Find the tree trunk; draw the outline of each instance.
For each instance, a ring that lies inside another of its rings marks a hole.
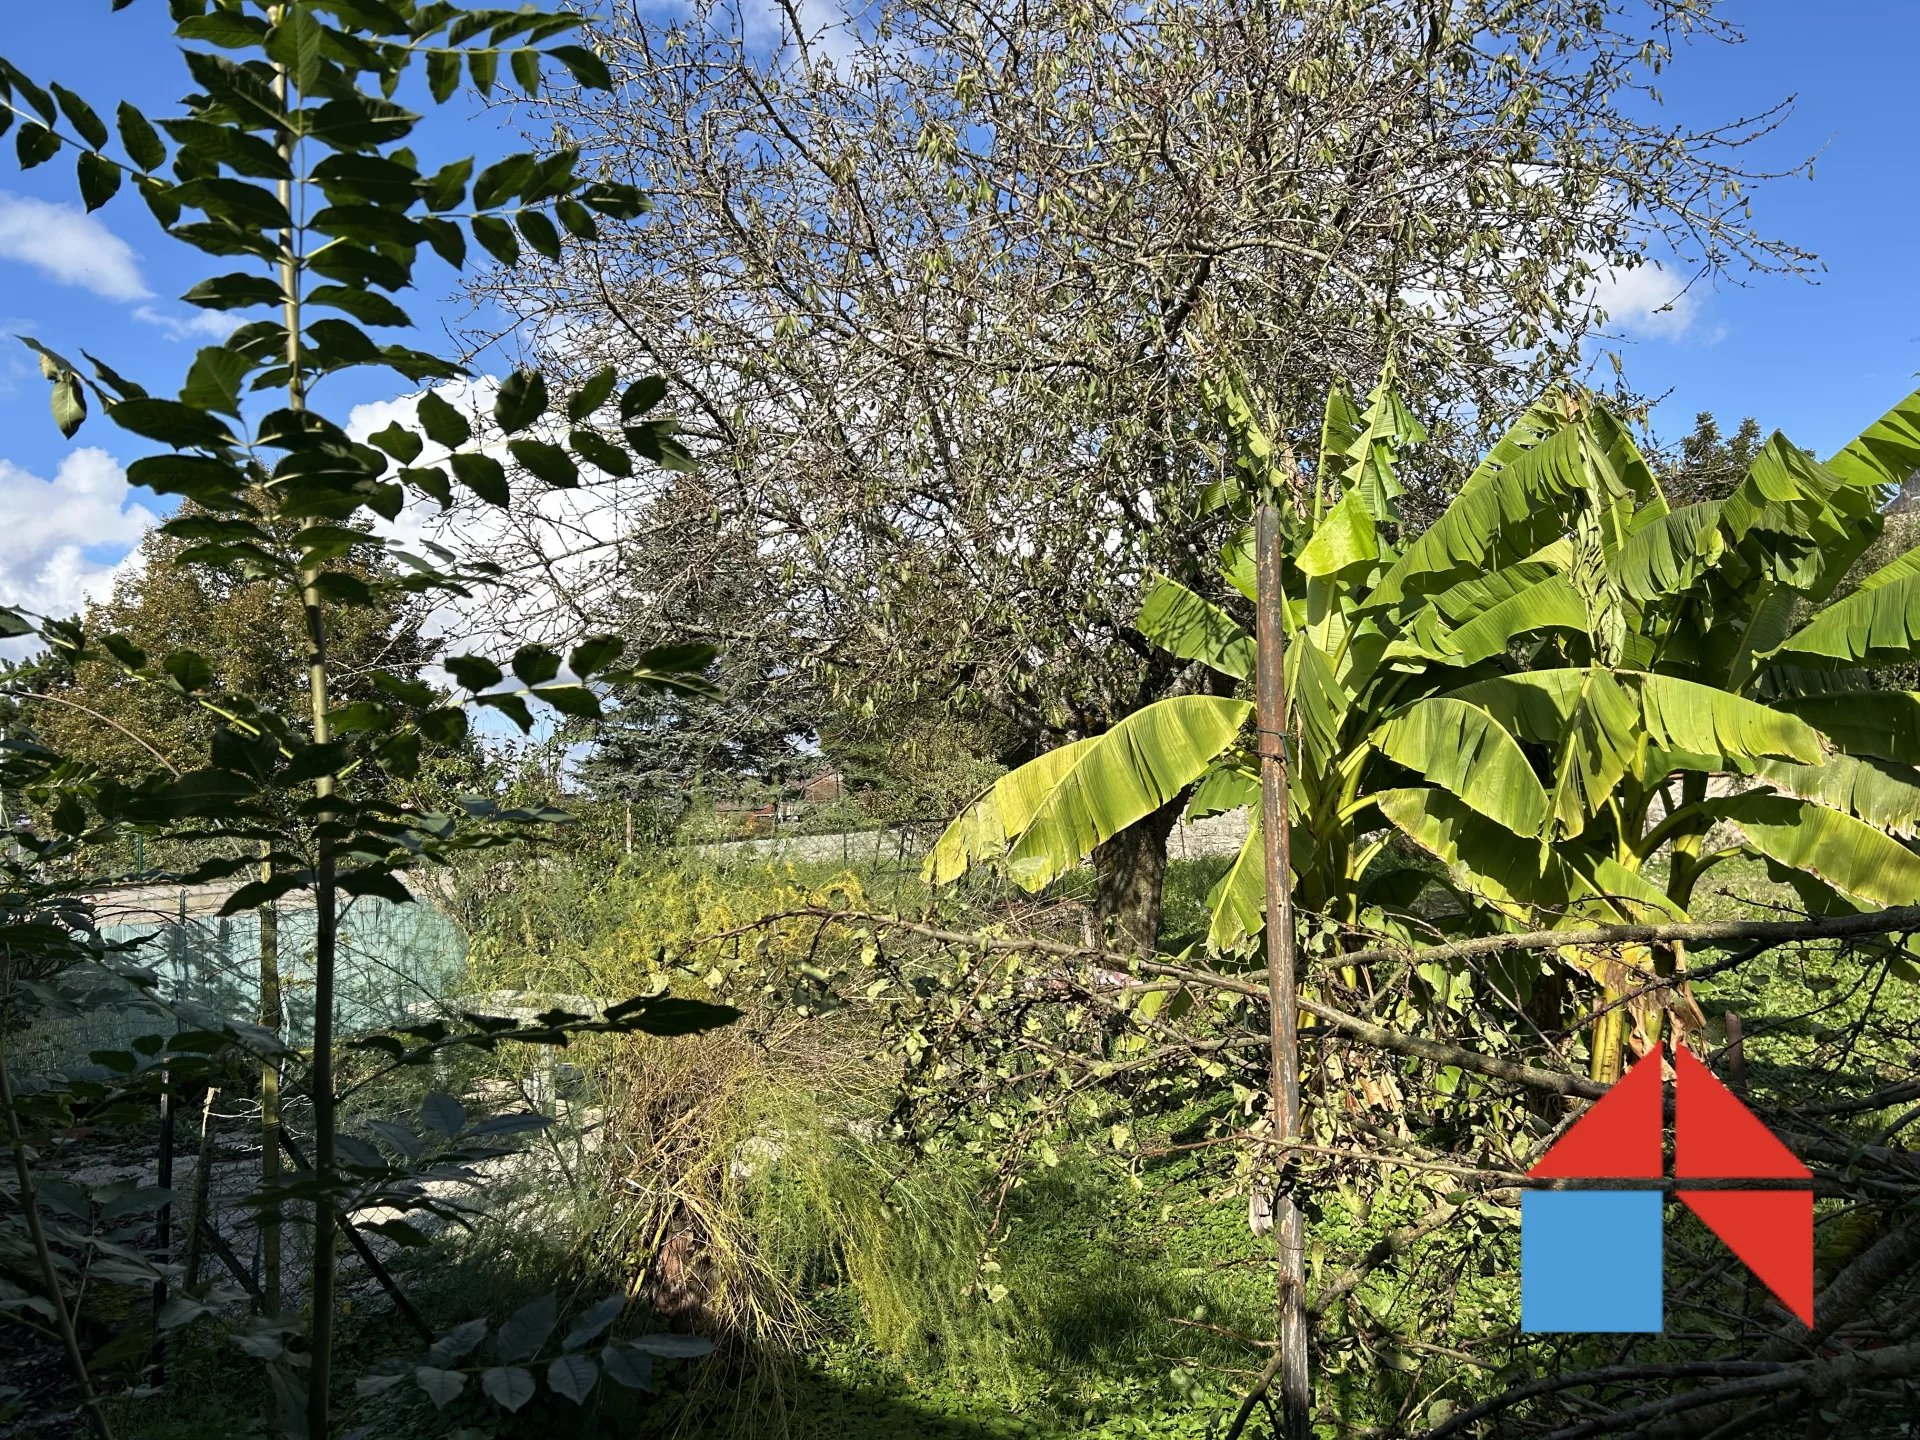
[[[282,1301],[282,1223],[277,1199],[280,1174],[280,1056],[274,1055],[262,1060],[260,1078],[261,1189],[270,1202],[261,1212],[262,1289],[268,1314],[278,1314]],[[259,909],[259,1024],[279,1038],[284,1018],[279,961],[277,904],[270,902]],[[262,882],[271,881],[273,873],[272,861],[263,859],[259,870]]]
[[[1096,848],[1092,856],[1097,876],[1097,913],[1111,944],[1148,953],[1155,951],[1159,934],[1167,856],[1167,843],[1185,803],[1184,793]]]

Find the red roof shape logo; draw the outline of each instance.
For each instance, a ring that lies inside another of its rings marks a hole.
[[[1732,1180],[1801,1181],[1810,1188],[1679,1188],[1676,1195],[1804,1324],[1813,1324],[1813,1217],[1811,1173],[1699,1059],[1678,1045],[1674,1050],[1675,1082],[1674,1178],[1679,1181]],[[1528,1172],[1532,1178],[1571,1180],[1663,1179],[1664,1175],[1662,1056],[1657,1048],[1641,1058]]]

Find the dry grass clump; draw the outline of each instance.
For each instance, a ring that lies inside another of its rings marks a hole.
[[[706,1367],[707,1384],[682,1418],[683,1433],[783,1434],[795,1359],[819,1341],[825,1321],[809,1298],[832,1292],[853,1300],[875,1351],[920,1370],[964,1370],[972,1381],[1008,1374],[1008,1338],[983,1299],[984,1214],[979,1177],[960,1167],[923,1165],[886,1137],[882,1117],[891,1099],[887,1074],[862,1056],[846,1025],[814,1019],[734,1026],[694,1037],[632,1041],[605,1067],[606,1117],[600,1156],[614,1198],[593,1241],[596,1267],[622,1277],[629,1293],[675,1324],[710,1336],[727,1348],[726,1364]]]

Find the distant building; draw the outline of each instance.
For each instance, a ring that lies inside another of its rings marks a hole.
[[[764,836],[773,833],[782,818],[778,801],[734,797],[717,799],[714,804],[714,812],[717,819],[748,836]]]
[[[800,800],[808,805],[830,804],[843,798],[846,792],[843,778],[836,769],[825,768],[800,785]]]
[[[837,770],[827,766],[806,779],[786,785],[778,796],[769,798],[764,795],[720,797],[714,800],[713,809],[717,819],[745,836],[758,837],[773,834],[781,825],[791,822],[803,811],[836,802],[847,794],[843,778]]]

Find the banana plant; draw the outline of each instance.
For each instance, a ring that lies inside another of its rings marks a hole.
[[[1463,933],[1684,917],[1698,877],[1727,854],[1757,852],[1826,908],[1893,903],[1920,892],[1920,859],[1899,842],[1919,818],[1920,698],[1868,690],[1862,664],[1909,658],[1920,629],[1920,558],[1905,556],[1816,614],[1878,532],[1882,492],[1920,463],[1920,397],[1910,397],[1824,467],[1776,435],[1728,500],[1672,512],[1624,426],[1589,394],[1561,391],[1533,406],[1486,455],[1438,522],[1406,538],[1395,508],[1401,453],[1425,436],[1385,378],[1361,409],[1339,391],[1327,403],[1316,466],[1298,466],[1237,384],[1222,384],[1215,395],[1244,493],[1269,476],[1295,497],[1284,576],[1296,905],[1349,933]],[[1010,772],[955,819],[928,856],[927,878],[938,885],[991,862],[1028,890],[1045,886],[1109,836],[1185,792],[1190,817],[1255,806],[1246,699],[1199,692],[1170,698]],[[1222,552],[1223,604],[1161,578],[1149,587],[1138,627],[1195,668],[1246,681],[1254,643],[1229,607],[1253,596],[1245,534]],[[1213,894],[1209,946],[1244,954],[1265,920],[1257,813],[1244,848]],[[1645,951],[1604,955],[1562,953],[1614,995],[1655,959]],[[1592,1046],[1596,1075],[1617,1065],[1620,1009]],[[1739,837],[1709,854],[1701,847],[1726,819]],[[1434,884],[1451,893],[1451,906],[1415,905]],[[1443,862],[1438,873],[1396,836]],[[1670,854],[1663,884],[1647,862]]]

